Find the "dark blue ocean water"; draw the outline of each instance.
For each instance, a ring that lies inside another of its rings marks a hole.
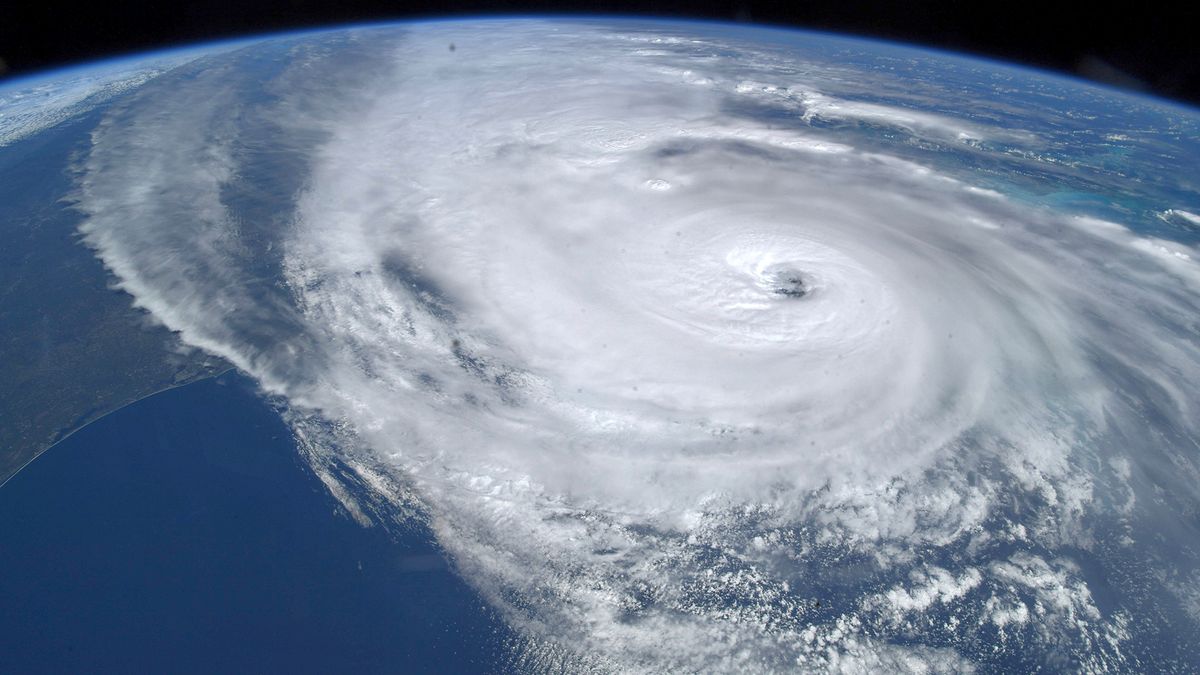
[[[336,512],[336,503],[298,456],[287,427],[244,378],[229,374],[151,396],[96,421],[54,447],[0,489],[0,672],[477,672],[493,670],[509,634],[478,596],[450,571],[427,530],[415,523],[405,536],[360,526]]]

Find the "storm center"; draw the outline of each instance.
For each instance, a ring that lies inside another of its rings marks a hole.
[[[808,275],[792,267],[785,267],[766,271],[765,279],[766,284],[771,293],[788,298],[802,298],[810,294],[814,288]]]

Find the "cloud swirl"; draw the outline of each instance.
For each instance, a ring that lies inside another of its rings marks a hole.
[[[417,502],[457,567],[530,638],[515,658],[522,667],[635,671],[960,669],[1037,664],[1078,668],[1132,667],[1149,637],[1183,637],[1183,660],[1200,614],[1183,589],[1200,577],[1197,540],[1200,253],[1182,237],[1156,236],[1032,194],[1029,185],[1062,184],[1066,159],[1051,157],[1053,108],[960,115],[919,102],[906,81],[865,69],[884,58],[864,44],[703,27],[520,23],[425,25],[275,41],[259,47],[289,64],[259,97],[258,61],[206,64],[183,83],[160,78],[111,114],[97,132],[79,183],[84,236],[141,306],[192,344],[227,357],[283,400],[315,467],[362,519],[370,499],[336,483],[338,471],[385,501]],[[1195,210],[1195,203],[1155,203],[1160,223]],[[1156,571],[1147,586],[1119,581],[1140,564]],[[1076,161],[1074,189],[1101,181]],[[984,77],[950,64],[947,77]]]

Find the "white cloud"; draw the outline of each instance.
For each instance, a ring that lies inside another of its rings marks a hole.
[[[329,423],[307,446],[314,461],[331,451],[386,501],[422,500],[433,528],[462,573],[531,637],[530,656],[604,670],[966,669],[971,665],[954,649],[890,644],[897,616],[968,604],[1000,580],[1022,585],[1024,596],[989,595],[991,624],[1017,628],[1031,615],[1066,618],[1050,629],[1094,636],[1113,627],[1086,596],[1087,584],[1063,564],[1009,555],[1006,545],[1088,546],[1107,480],[1095,467],[1152,461],[1124,443],[1145,428],[1145,404],[1170,419],[1179,433],[1195,433],[1200,354],[1188,335],[1197,310],[1191,249],[1013,201],[906,158],[859,150],[854,135],[778,128],[727,112],[732,87],[695,84],[769,80],[779,73],[765,61],[716,60],[690,42],[613,41],[610,31],[536,24],[450,24],[414,27],[357,86],[297,92],[250,114],[321,139],[297,150],[307,173],[290,222],[275,229],[239,221],[221,189],[239,179],[240,128],[227,113],[243,104],[221,72],[156,92],[115,113],[97,133],[81,189],[85,236],[140,304],[192,344],[222,354],[288,399],[299,417]],[[824,110],[959,136],[957,121],[826,101]],[[268,238],[288,289],[264,292],[250,244]],[[939,629],[954,643],[986,623],[958,612]],[[884,592],[868,583],[906,570],[916,575]],[[346,510],[366,520],[373,507],[345,492]],[[954,571],[928,557],[952,552],[970,559]],[[1197,492],[1181,480],[1170,490],[1192,500]],[[1145,385],[1162,395],[1148,401],[1130,392]]]

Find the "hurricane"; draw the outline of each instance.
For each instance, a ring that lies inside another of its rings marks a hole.
[[[803,51],[768,30],[743,40],[665,26],[519,21],[434,23],[333,33],[319,42],[278,40],[271,81],[260,82],[233,68],[196,67],[169,88],[150,83],[107,113],[78,159],[75,205],[85,216],[80,233],[138,305],[192,347],[221,356],[255,378],[292,426],[308,460],[351,516],[370,526],[415,517],[428,523],[455,569],[524,637],[510,657],[521,670],[598,672],[951,671],[1037,666],[1102,671],[1186,665],[1199,623],[1200,253],[1194,244],[1043,196],[1033,187],[1065,166],[1032,150],[1048,140],[1020,106],[989,113],[918,109],[913,92]],[[1194,205],[1160,202],[1152,212],[1185,228]],[[1174,639],[1179,651],[1141,647]]]

